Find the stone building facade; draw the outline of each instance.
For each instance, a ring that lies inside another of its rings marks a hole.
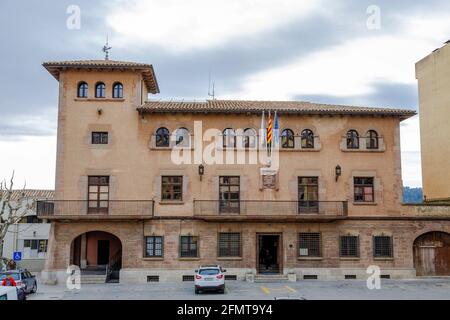
[[[409,110],[358,107],[287,101],[249,101],[215,100],[191,102],[185,101],[159,101],[148,95],[160,92],[153,67],[147,64],[106,60],[44,62],[44,67],[60,82],[55,200],[39,203],[38,214],[52,222],[46,267],[43,276],[49,281],[65,281],[67,266],[74,264],[84,269],[99,267],[117,271],[121,282],[178,281],[191,279],[194,269],[202,264],[220,264],[226,268],[229,280],[276,274],[282,277],[330,279],[365,278],[367,266],[378,265],[386,277],[414,277],[418,269],[420,274],[448,274],[450,263],[446,257],[450,227],[449,214],[403,206],[400,149],[400,122],[416,114]],[[260,159],[260,154],[267,154],[264,130],[260,130],[263,112],[274,120],[275,110],[278,118],[279,146],[272,154],[272,166]],[[430,261],[429,242],[437,244]]]
[[[420,118],[422,170],[423,186],[424,196],[427,202],[445,202],[450,203],[450,187],[448,183],[450,179],[450,143],[448,138],[450,134],[450,127],[448,123],[450,115],[450,70],[450,40],[444,46],[434,51],[430,54],[416,63],[416,77],[418,81]]]

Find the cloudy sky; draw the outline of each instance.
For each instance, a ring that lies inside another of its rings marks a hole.
[[[26,180],[29,188],[53,188],[56,141],[57,82],[40,66],[44,60],[103,59],[101,49],[108,33],[112,47],[111,59],[153,63],[162,92],[156,98],[206,99],[208,90],[208,76],[211,71],[218,98],[289,100],[293,99],[319,102],[417,109],[417,88],[413,64],[450,39],[449,0],[344,1],[328,0],[221,0],[160,0],[50,1],[0,0],[0,90],[2,97],[0,108],[0,178],[6,178],[15,169],[18,185]],[[402,162],[404,185],[421,186],[418,116],[402,123]],[[79,29],[74,14],[80,12]]]

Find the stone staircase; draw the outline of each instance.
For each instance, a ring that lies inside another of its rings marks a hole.
[[[106,283],[107,277],[106,270],[106,266],[96,266],[90,267],[90,266],[81,270],[81,278],[80,280],[81,284],[102,284]]]
[[[81,284],[105,284],[106,282],[106,278],[107,278],[106,274],[100,275],[92,275],[82,274],[80,280]]]
[[[259,274],[254,276],[254,282],[261,283],[275,282],[279,282],[288,281],[288,277],[287,275],[277,274]]]

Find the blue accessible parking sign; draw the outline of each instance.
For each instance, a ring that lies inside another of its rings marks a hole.
[[[22,259],[22,252],[14,252],[13,255],[13,260],[16,261],[21,261]]]

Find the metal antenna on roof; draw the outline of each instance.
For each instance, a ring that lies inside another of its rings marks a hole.
[[[208,96],[212,97],[212,100],[215,100],[215,84],[213,80],[212,87],[212,92],[210,91],[211,89],[211,69],[210,67],[209,76],[208,92]]]
[[[109,50],[113,48],[109,46],[108,35],[106,39],[106,44],[104,45],[102,50],[105,54],[105,60],[109,60]]]

